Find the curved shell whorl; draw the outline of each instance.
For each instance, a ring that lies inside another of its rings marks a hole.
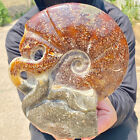
[[[27,21],[24,34],[19,47],[21,56],[13,60],[10,65],[10,75],[12,81],[18,89],[26,95],[22,102],[23,111],[28,119],[43,132],[53,134],[59,138],[71,138],[92,137],[97,122],[96,115],[96,108],[97,102],[112,94],[122,81],[127,69],[129,57],[129,52],[126,39],[120,28],[114,20],[107,14],[93,6],[77,3],[66,3],[47,8],[37,14]],[[21,72],[27,72],[27,80],[21,77]],[[40,60],[35,56],[39,56],[38,51],[42,52]]]
[[[90,68],[91,63],[89,58],[87,54],[85,52],[79,51],[78,51],[73,52],[76,54],[76,57],[74,57],[72,62],[71,65],[71,69],[73,72],[74,73],[78,75],[83,76],[88,73],[88,72]]]
[[[67,63],[67,64],[70,68],[71,71],[75,74],[81,77],[87,74],[89,71],[91,64],[91,63],[90,59],[86,53],[80,50],[72,50],[68,52],[62,57],[62,59],[60,61],[59,67],[60,65],[61,67],[62,63]]]
[[[98,9],[92,6],[83,4],[73,3],[66,3],[68,4],[57,5],[46,9],[34,16],[26,23],[25,28],[25,32],[20,44],[21,59],[13,60],[10,70],[11,77],[13,78],[16,86],[21,84],[18,80],[21,70],[28,71],[35,75],[39,75],[43,72],[53,69],[52,75],[52,79],[56,80],[55,82],[68,86],[71,86],[77,89],[81,90],[91,88],[95,89],[100,97],[101,93],[104,97],[109,95],[119,86],[122,81],[124,76],[127,69],[129,56],[128,53],[128,47],[126,39],[123,33],[119,27],[116,23],[110,16]],[[34,51],[36,51],[38,45],[44,46],[47,53],[44,54],[42,59],[38,61],[31,62],[35,55]],[[70,61],[63,61],[67,56]],[[26,58],[30,61],[25,61],[21,58]],[[58,65],[59,69],[55,69]],[[51,55],[51,50],[54,52]],[[59,74],[56,72],[59,70]]]

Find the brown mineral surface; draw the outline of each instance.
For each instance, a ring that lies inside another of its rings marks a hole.
[[[17,93],[17,91],[13,84],[11,82],[9,78],[8,71],[7,56],[5,48],[5,41],[8,30],[10,29],[15,22],[10,25],[4,27],[0,27],[0,45],[1,43],[0,52],[0,80],[0,96],[1,94],[0,101],[0,132],[1,132],[0,136],[0,140],[16,140],[14,139],[21,140],[29,140],[30,138],[30,136],[28,126],[29,122],[28,121],[25,117],[22,111],[21,107],[21,103]],[[140,23],[138,23],[133,27],[136,37],[136,63],[137,77],[138,87],[137,98],[137,102],[135,108],[136,113],[138,118],[140,118],[140,88],[139,84],[140,80],[140,34],[138,33],[140,30]],[[138,128],[138,134],[139,138],[138,139],[140,140],[140,125]]]

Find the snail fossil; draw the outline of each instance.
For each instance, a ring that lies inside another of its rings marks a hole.
[[[54,135],[59,138],[74,138],[89,137],[97,134],[97,125],[96,106],[97,102],[112,94],[122,81],[127,69],[129,55],[127,42],[123,33],[119,27],[111,17],[102,11],[92,6],[78,3],[67,3],[63,4],[57,5],[48,8],[40,12],[27,21],[24,34],[19,47],[21,55],[21,57],[15,58],[10,65],[10,76],[12,81],[19,90],[23,92],[25,96],[22,102],[22,106],[24,114],[31,122],[34,125],[43,132],[44,132]]]

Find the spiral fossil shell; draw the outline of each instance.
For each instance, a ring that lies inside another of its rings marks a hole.
[[[53,135],[56,135],[61,138],[78,138],[82,137],[93,136],[93,134],[97,134],[96,109],[96,103],[113,93],[115,89],[119,86],[122,81],[127,69],[129,55],[128,54],[128,47],[127,42],[123,33],[113,19],[102,11],[92,6],[76,3],[68,3],[50,7],[40,12],[27,21],[24,34],[20,44],[20,48],[21,57],[15,58],[10,65],[10,77],[15,86],[25,94],[22,104],[23,110],[27,118],[43,132],[47,132]],[[25,79],[21,75],[22,72],[26,73]]]

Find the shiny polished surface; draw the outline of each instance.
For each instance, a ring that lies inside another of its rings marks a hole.
[[[126,40],[118,25],[106,14],[95,7],[83,4],[70,3],[68,4],[64,4],[53,6],[42,11],[33,17],[26,23],[25,32],[20,44],[21,57],[14,59],[10,65],[10,76],[15,86],[25,94],[22,104],[23,110],[27,118],[38,128],[42,131],[56,136],[60,138],[72,138],[89,137],[97,134],[97,129],[96,106],[97,102],[110,95],[121,83],[126,72],[128,63],[128,48]]]

